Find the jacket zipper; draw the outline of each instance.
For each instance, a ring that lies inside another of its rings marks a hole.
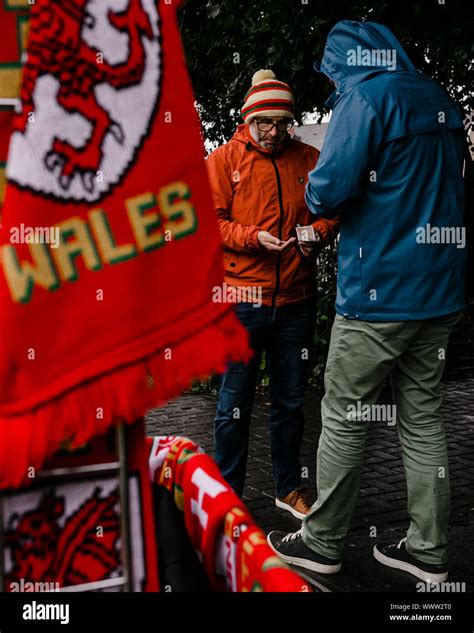
[[[272,155],[270,158],[274,168],[276,176],[278,192],[279,206],[280,214],[279,221],[278,238],[282,241],[283,213],[283,204],[282,191],[281,180],[278,168],[275,160]],[[276,271],[276,281],[272,299],[272,307],[275,308],[277,295],[280,288],[280,275],[282,254],[279,252],[277,256]]]

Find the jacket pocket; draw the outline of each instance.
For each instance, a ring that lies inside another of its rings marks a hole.
[[[238,253],[234,251],[230,251],[225,248],[223,252],[224,265],[226,273],[230,276],[238,276],[239,267],[238,262]]]
[[[237,277],[244,277],[257,265],[258,265],[255,259],[252,255],[226,249],[224,249],[224,264],[226,273],[230,276]]]
[[[273,271],[272,263],[266,253],[262,251],[255,253],[244,253],[233,251],[229,249],[224,249],[224,263],[226,275],[252,284],[260,284],[265,286],[272,283]]]

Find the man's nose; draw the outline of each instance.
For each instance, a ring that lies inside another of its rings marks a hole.
[[[278,128],[274,126],[271,131],[271,136],[275,138],[276,137],[280,134],[279,133]]]

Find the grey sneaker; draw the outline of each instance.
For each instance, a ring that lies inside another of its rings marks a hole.
[[[284,561],[292,565],[296,565],[303,568],[323,574],[334,574],[340,571],[341,567],[341,561],[329,559],[316,553],[305,544],[302,538],[303,527],[298,532],[286,534],[282,531],[272,531],[267,537],[267,542],[274,552]]]
[[[380,563],[388,567],[406,572],[427,583],[435,584],[446,581],[448,575],[447,565],[442,564],[438,565],[425,563],[416,559],[407,552],[405,543],[406,537],[397,544],[381,545],[375,545],[373,551],[374,558]]]

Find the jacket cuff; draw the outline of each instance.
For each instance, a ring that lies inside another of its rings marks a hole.
[[[316,230],[321,237],[323,244],[326,245],[330,243],[335,240],[339,232],[340,226],[340,221],[339,223],[340,216],[338,215],[332,220],[321,219],[312,224],[313,228]]]
[[[248,248],[254,250],[258,250],[262,248],[260,243],[258,240],[258,234],[262,229],[257,226],[249,226],[247,234],[247,244]]]

